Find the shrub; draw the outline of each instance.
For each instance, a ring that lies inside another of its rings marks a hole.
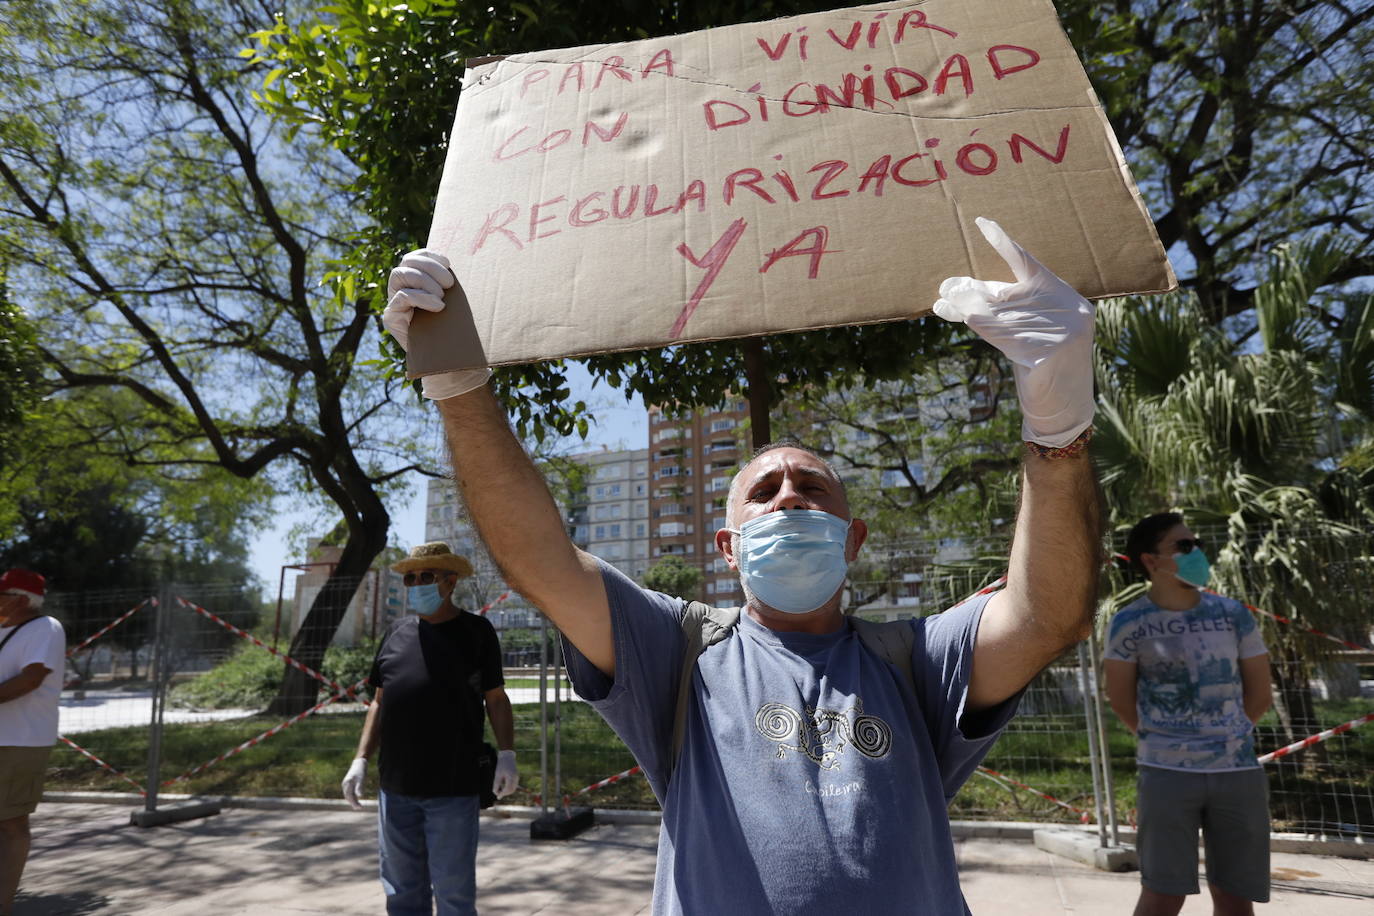
[[[216,667],[185,683],[172,687],[167,702],[176,707],[203,709],[240,708],[253,709],[265,706],[279,693],[285,662],[255,645],[244,644],[239,646],[236,652]],[[329,647],[320,672],[346,688],[368,676],[375,653],[375,645],[366,644],[356,647]]]

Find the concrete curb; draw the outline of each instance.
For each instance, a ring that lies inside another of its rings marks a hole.
[[[345,800],[296,797],[274,797],[198,796],[174,793],[158,793],[159,804],[186,803],[212,803],[227,808],[318,811],[352,811],[351,806]],[[104,804],[142,808],[145,803],[144,797],[136,793],[56,791],[43,793],[42,801],[54,803]],[[658,824],[661,820],[661,812],[654,810],[594,809],[597,822],[628,824]],[[531,806],[497,805],[483,811],[482,816],[498,819],[522,819],[533,820],[545,813],[542,808]],[[376,811],[376,801],[362,800],[365,811]]]
[[[979,821],[951,820],[951,833],[956,839],[985,838],[1034,842],[1037,831],[1079,833],[1096,846],[1099,842],[1097,828],[1027,822]],[[224,807],[273,810],[351,810],[345,800],[295,797],[209,797],[159,792],[159,802],[211,802]],[[1269,845],[1273,852],[1373,860],[1374,844],[1293,834],[1273,834]],[[50,791],[41,796],[46,802],[124,805],[140,809],[144,804],[144,798],[138,793]],[[597,822],[627,824],[659,824],[662,814],[657,810],[598,809],[593,810]],[[504,819],[535,819],[543,813],[541,808],[529,806],[497,805],[482,812],[485,817]],[[1123,847],[1134,843],[1135,830],[1122,827],[1118,833]],[[363,801],[365,810],[375,810],[375,801]]]
[[[1116,872],[1138,869],[1138,862],[1134,848],[1125,846],[1101,846],[1099,837],[1073,829],[1047,828],[1034,831],[1033,840],[1036,847],[1050,853],[1088,865],[1103,871]]]
[[[1374,843],[1370,843],[1300,834],[1270,834],[1270,851],[1276,853],[1322,856],[1367,860],[1374,860]],[[1096,826],[1057,825],[1031,825],[1034,831],[1051,831],[1081,835],[1100,848],[1100,841]],[[1118,838],[1121,846],[1112,848],[1134,848],[1136,832],[1133,828],[1121,827],[1118,831]]]

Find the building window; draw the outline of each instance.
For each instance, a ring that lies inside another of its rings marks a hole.
[[[596,525],[594,531],[594,536],[596,540],[603,540],[606,536],[606,526],[602,525]]]

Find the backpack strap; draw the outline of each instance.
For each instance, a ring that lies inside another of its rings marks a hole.
[[[740,608],[716,608],[697,601],[688,602],[681,623],[685,644],[676,701],[670,759],[665,776],[665,784],[670,777],[681,751],[685,735],[685,725],[697,660],[704,649],[730,636],[739,622]]]
[[[36,615],[25,620],[14,626],[10,633],[6,636],[4,640],[0,640],[0,651],[17,635],[19,630],[29,623],[49,615]]]
[[[915,694],[915,682],[912,664],[912,655],[915,639],[915,632],[909,621],[900,621],[879,622],[851,616],[849,620],[852,628],[866,648],[897,669],[905,682]]]
[[[676,702],[670,759],[664,782],[669,779],[680,755],[685,737],[686,718],[697,661],[704,649],[729,637],[739,624],[740,608],[716,608],[693,600],[686,607],[681,623],[685,644]],[[916,635],[909,621],[877,622],[849,616],[850,625],[865,647],[895,668],[908,686],[915,692],[915,683],[911,657]]]

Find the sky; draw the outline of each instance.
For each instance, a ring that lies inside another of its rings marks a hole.
[[[589,375],[578,365],[570,364],[568,376],[572,400],[585,399],[597,417],[584,444],[575,442],[570,446],[573,451],[589,451],[603,446],[613,449],[646,447],[648,439],[647,414],[642,400],[636,395],[628,404],[623,395],[602,385],[593,389]],[[291,545],[292,529],[302,525],[320,525],[321,531],[331,523],[320,519],[317,513],[305,510],[283,511],[272,526],[257,533],[250,556],[250,567],[265,584],[267,596],[275,599],[281,576],[282,562],[300,562]],[[404,499],[387,503],[392,519],[391,542],[409,548],[424,541],[425,478],[415,474],[411,489]],[[291,596],[295,572],[288,570],[283,595]]]

